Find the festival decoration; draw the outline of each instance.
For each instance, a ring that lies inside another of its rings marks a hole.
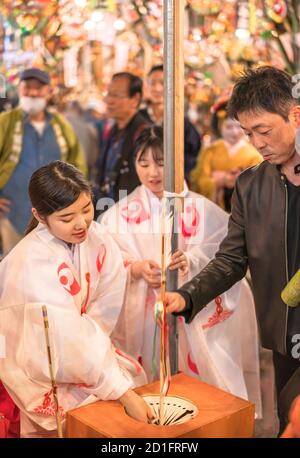
[[[78,66],[78,84],[72,87],[78,91],[89,91],[92,86],[104,88],[115,70],[125,69],[145,77],[152,65],[163,63],[162,35],[163,31],[162,0],[30,0],[26,2],[19,0],[2,0],[0,8],[5,24],[5,35],[0,31],[0,52],[6,53],[0,69],[11,84],[16,84],[19,71],[32,63],[44,66],[63,83],[63,73],[71,75],[69,65]],[[245,66],[269,64],[285,69],[294,74],[300,71],[300,43],[299,2],[286,0],[185,0],[185,49],[186,95],[191,103],[208,107],[236,77]],[[90,49],[91,65],[86,66],[86,46]],[[91,74],[86,77],[81,76],[88,67]],[[92,83],[88,86],[82,82],[87,80]],[[103,68],[95,68],[94,61]],[[101,47],[101,60],[97,50]]]

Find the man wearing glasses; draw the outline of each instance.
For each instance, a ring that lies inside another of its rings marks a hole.
[[[113,119],[115,123],[109,134],[99,158],[98,163],[98,168],[96,198],[109,197],[116,203],[120,198],[119,191],[124,189],[129,195],[140,183],[132,160],[133,147],[136,139],[143,129],[147,127],[148,123],[139,112],[139,106],[142,99],[143,91],[143,84],[140,78],[128,72],[122,72],[114,75],[109,85],[106,97],[107,109],[107,117]]]

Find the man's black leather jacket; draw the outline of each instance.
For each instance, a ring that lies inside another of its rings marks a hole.
[[[245,170],[238,178],[232,200],[232,214],[229,221],[228,234],[222,242],[214,259],[196,276],[189,282],[182,286],[179,290],[190,294],[192,309],[182,313],[188,322],[214,298],[227,290],[235,283],[245,276],[248,265],[251,274],[256,311],[262,346],[286,354],[287,307],[281,299],[280,293],[288,281],[287,246],[287,222],[288,196],[286,179],[279,169],[265,161],[259,165]]]

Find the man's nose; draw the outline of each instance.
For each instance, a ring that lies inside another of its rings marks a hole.
[[[253,135],[253,136],[250,140],[254,147],[259,150],[263,149],[266,145],[266,143],[264,139],[260,136]]]

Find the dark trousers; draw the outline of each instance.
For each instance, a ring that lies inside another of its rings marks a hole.
[[[280,424],[279,433],[280,436],[287,425],[288,421],[288,411],[293,400],[300,392],[300,385],[296,382],[300,373],[300,361],[288,355],[283,355],[277,352],[273,351],[273,359],[277,400],[277,407],[279,420]]]

